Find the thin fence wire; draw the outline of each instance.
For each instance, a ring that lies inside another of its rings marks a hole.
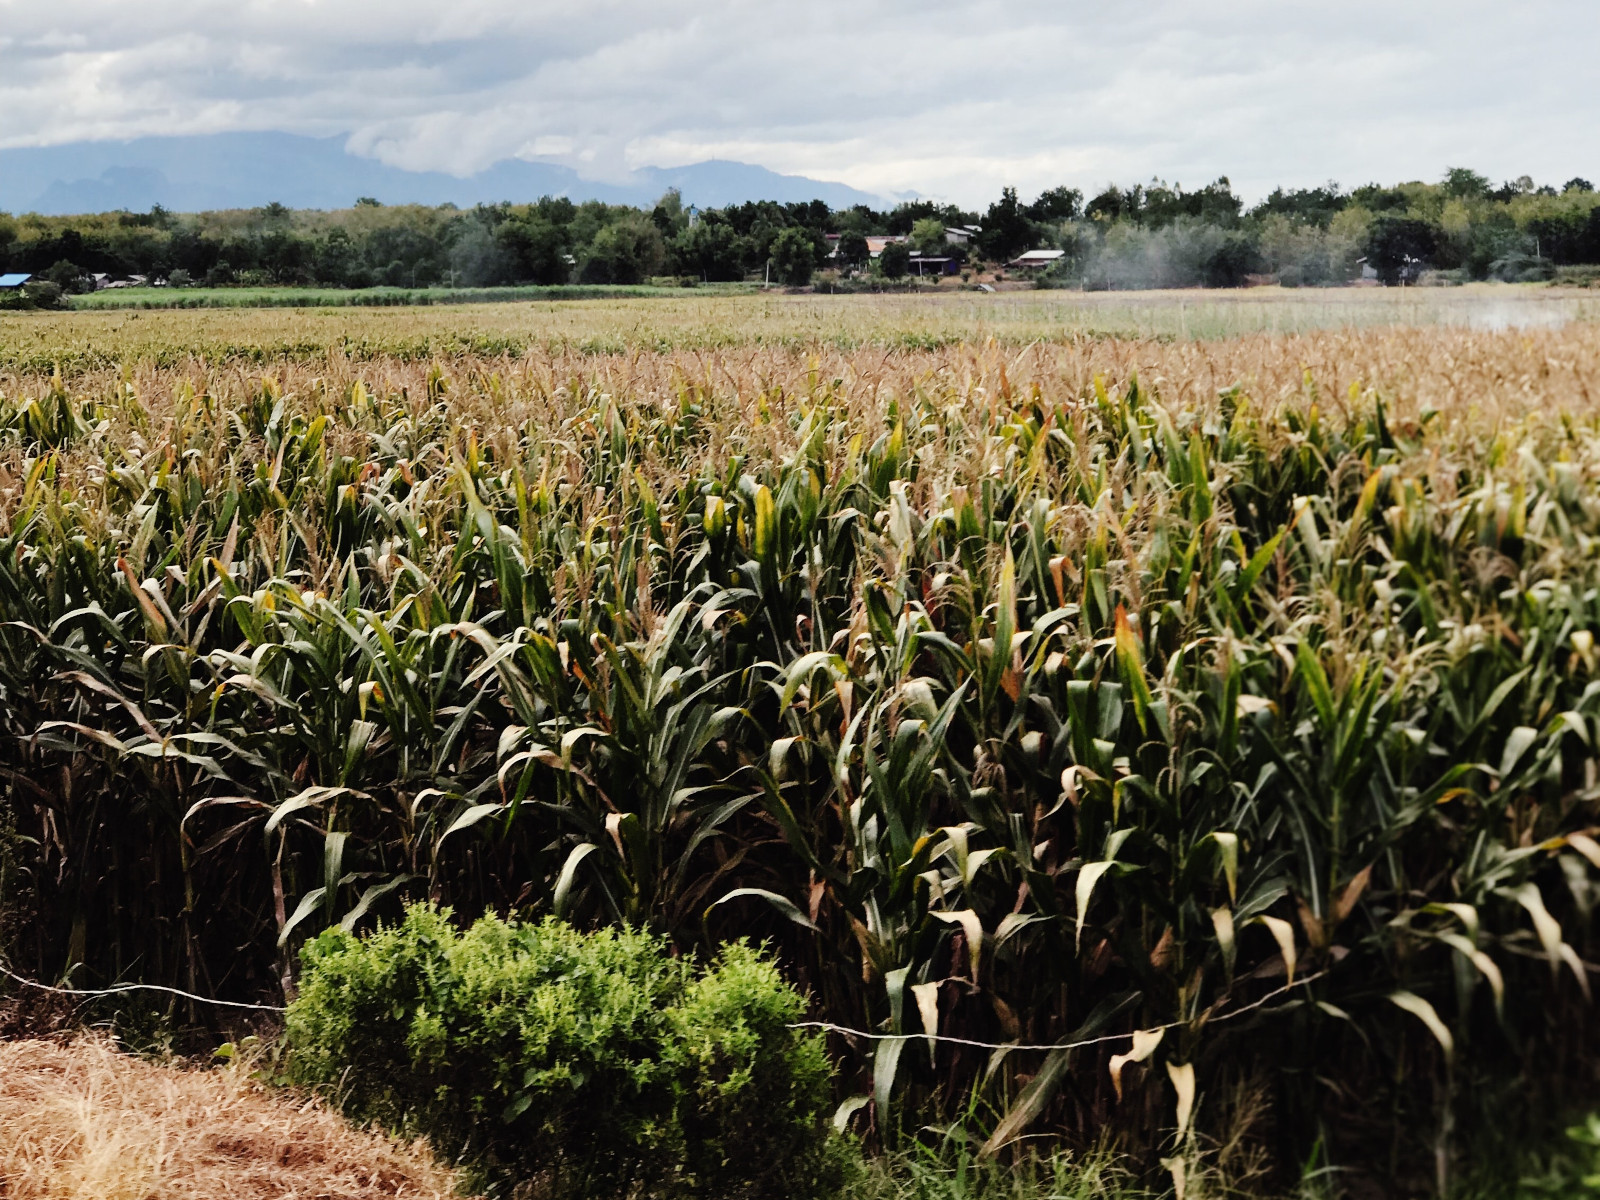
[[[0,973],[20,984],[41,991],[80,1000],[144,991],[164,993],[202,1004],[249,1010],[282,1013],[287,1010],[282,1006],[233,1001],[201,996],[178,989],[154,984],[124,984],[102,989],[82,989],[64,988],[43,984],[23,977],[0,963]]]
[[[1085,1048],[1133,1037],[1133,1031],[1103,1035],[1074,1042],[1041,1044],[1009,1042],[995,1043],[940,1034],[918,1033],[874,1033],[823,1021],[802,1021],[789,1024],[790,1029],[816,1029],[870,1041],[923,1040],[990,1050],[1049,1052]],[[84,1000],[143,991],[167,994],[202,1004],[279,1014],[288,1011],[282,1006],[225,1000],[201,996],[179,989],[153,984],[124,984],[102,989],[63,988],[32,981],[0,964],[0,973],[17,983],[37,990],[78,1000]],[[1325,970],[1286,984],[1239,1008],[1217,1015],[1204,1014],[1201,1018],[1205,1023],[1216,1024],[1242,1016],[1299,987],[1306,987],[1329,973]],[[1191,1023],[1184,1021],[1172,1021],[1136,1032],[1148,1033],[1161,1032]]]
[[[1130,1038],[1135,1032],[1146,1033],[1162,1032],[1191,1023],[1179,1020],[1139,1030],[1104,1035],[1073,1042],[1042,1044],[1030,1044],[1013,1042],[995,1043],[938,1034],[916,1033],[872,1033],[822,1021],[808,1021],[793,1023],[788,1028],[814,1028],[873,1041],[916,1040],[934,1041],[990,1050],[1029,1051],[1047,1052],[1078,1049]],[[1210,1025],[1233,1019],[1260,1008],[1272,1000],[1296,988],[1307,986],[1329,973],[1325,970],[1287,984],[1241,1007],[1219,1015],[1204,1015],[1201,1019]]]

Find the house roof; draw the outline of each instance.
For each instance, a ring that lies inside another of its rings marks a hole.
[[[1007,265],[1018,266],[1031,266],[1042,265],[1056,261],[1064,257],[1066,252],[1059,250],[1030,250],[1017,257]]]
[[[0,288],[9,288],[20,287],[32,279],[32,275],[27,273],[9,273],[0,275]]]

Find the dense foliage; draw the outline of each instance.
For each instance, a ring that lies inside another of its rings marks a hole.
[[[1247,1082],[1264,1081],[1273,1118],[1256,1133],[1290,1169],[1313,1154],[1430,1173],[1519,1072],[1586,1060],[1596,846],[1600,492],[1593,333],[1409,334],[1395,360],[1421,373],[1435,350],[1449,411],[1366,390],[1326,392],[1294,363],[1364,353],[1361,339],[1299,341],[1256,387],[1230,386],[1229,348],[1163,349],[1162,388],[1090,371],[1118,346],[835,353],[818,346],[752,356],[620,354],[604,368],[574,358],[297,367],[23,380],[0,408],[0,707],[6,898],[18,910],[8,952],[31,973],[86,982],[134,976],[242,998],[276,994],[298,938],[394,911],[402,898],[654,931],[682,950],[768,936],[820,1016],[885,1040],[835,1039],[855,1125],[886,1139],[938,1112],[978,1114],[992,1151],[1035,1129],[1091,1140],[1107,1127],[1185,1170]],[[1057,1049],[984,1050],[926,1034]]]
[[[400,924],[362,939],[334,928],[303,947],[301,991],[289,1009],[286,1034],[291,1072],[298,1081],[326,1087],[348,1113],[412,1134],[423,1133],[440,1149],[541,1185],[541,1194],[584,1196],[807,1197],[828,1182],[828,1072],[820,1040],[790,1031],[805,1003],[747,944],[731,943],[702,971],[689,958],[669,959],[661,937],[628,930],[582,934],[552,918],[536,925],[509,925],[487,915],[459,934],[445,912],[414,905]]]
[[[697,213],[671,191],[651,210],[550,197],[465,210],[359,202],[349,210],[295,212],[274,203],[258,210],[179,215],[160,210],[81,217],[0,216],[0,269],[32,272],[68,290],[83,287],[90,272],[121,278],[137,275],[188,285],[310,285],[345,288],[639,283],[659,275],[717,283],[761,276],[802,286],[821,268],[852,270],[869,266],[866,234],[908,238],[888,277],[901,277],[908,250],[1002,264],[1029,248],[1057,247],[1068,253],[1044,281],[1082,287],[1237,286],[1253,275],[1270,274],[1295,287],[1342,283],[1360,275],[1363,262],[1388,284],[1414,279],[1430,268],[1461,279],[1549,280],[1563,267],[1600,263],[1600,196],[1584,178],[1570,179],[1560,191],[1525,178],[1496,187],[1471,170],[1452,169],[1439,184],[1276,190],[1248,211],[1225,177],[1192,192],[1158,180],[1128,188],[1111,186],[1085,202],[1080,190],[1058,186],[1024,204],[1011,188],[981,213],[926,201],[908,201],[885,213],[862,206],[836,212],[823,203],[755,202]],[[945,240],[945,227],[981,226],[975,239]]]

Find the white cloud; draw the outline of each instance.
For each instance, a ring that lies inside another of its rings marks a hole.
[[[234,129],[350,134],[352,148],[398,165],[467,173],[514,154],[565,160],[594,178],[617,177],[636,167],[729,157],[887,193],[914,190],[976,204],[1011,182],[1026,194],[1063,181],[1087,188],[1159,175],[1194,186],[1226,172],[1247,195],[1285,184],[1437,176],[1446,165],[1467,164],[1498,177],[1527,173],[1555,182],[1600,170],[1600,143],[1591,114],[1600,106],[1600,29],[1586,0],[1532,0],[1515,6],[1476,0],[1348,0],[1339,7],[1293,0],[1157,0],[1138,7],[1071,0],[815,0],[802,6],[739,0],[591,0],[579,5],[541,0],[388,0],[48,0],[0,0],[0,146]]]

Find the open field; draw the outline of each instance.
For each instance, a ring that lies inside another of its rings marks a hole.
[[[282,287],[171,288],[167,287],[116,288],[72,296],[68,300],[73,311],[139,309],[237,308],[391,307],[595,299],[681,296],[682,288],[641,285],[559,285],[487,288],[441,287],[308,288]],[[701,289],[715,296],[753,293],[758,285],[710,284]]]
[[[1451,289],[1256,289],[1234,292],[1075,293],[1040,291],[930,296],[709,295],[689,290],[648,298],[371,309],[279,309],[0,313],[0,370],[49,373],[58,365],[69,373],[144,360],[172,365],[197,357],[214,362],[318,359],[332,350],[354,359],[576,352],[597,355],[741,348],[904,349],[1071,342],[1088,336],[1180,340],[1387,326],[1546,329],[1600,318],[1600,298],[1589,292],[1511,285],[1482,285]]]
[[[1591,299],[1544,289],[1142,297],[1025,293],[953,298],[696,298],[413,310],[24,314],[0,322],[0,939],[19,970],[85,987],[133,977],[227,998],[278,1001],[292,989],[295,949],[316,930],[395,919],[404,898],[590,926],[645,925],[683,954],[764,938],[829,1034],[850,1128],[880,1146],[957,1119],[986,1154],[1117,1137],[1132,1171],[1269,1193],[1330,1162],[1353,1189],[1442,1190],[1487,1138],[1589,1101],[1600,854],[1600,328]],[[507,1137],[537,1138],[538,1109],[504,1109]]]

